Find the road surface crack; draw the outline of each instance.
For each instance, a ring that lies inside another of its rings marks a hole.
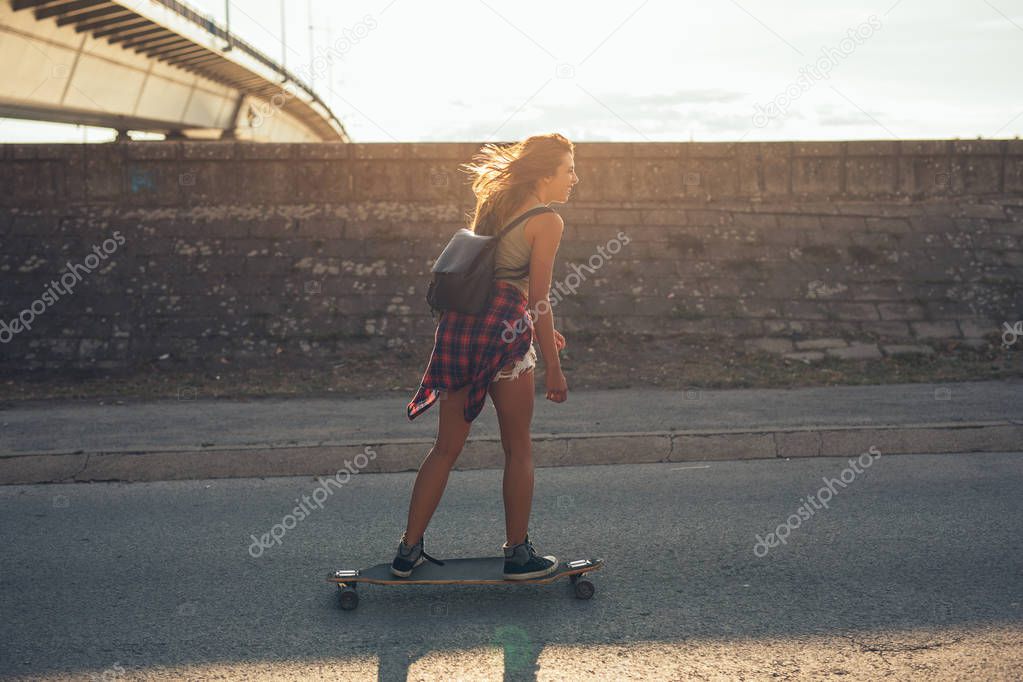
[[[863,652],[875,653],[879,655],[886,664],[890,663],[884,654],[894,654],[936,649],[962,641],[963,637],[959,636],[947,641],[931,641],[918,644],[886,643],[870,644],[860,641],[849,635],[841,635],[856,646]]]

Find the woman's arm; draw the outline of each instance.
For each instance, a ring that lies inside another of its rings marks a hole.
[[[534,319],[534,330],[544,361],[547,378],[548,396],[553,389],[560,393],[553,399],[557,402],[564,400],[567,392],[567,385],[561,370],[557,340],[555,336],[553,318],[549,297],[556,254],[563,234],[564,226],[562,218],[557,213],[544,213],[533,219],[537,222],[536,234],[532,246],[530,264],[528,307],[529,313]]]

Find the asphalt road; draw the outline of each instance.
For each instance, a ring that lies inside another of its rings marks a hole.
[[[567,581],[548,585],[452,586],[360,586],[360,608],[342,612],[326,573],[390,561],[405,519],[413,473],[355,475],[263,551],[249,546],[320,485],[310,478],[0,487],[0,674],[6,679],[596,679],[879,679],[1021,679],[1023,672],[1023,454],[881,455],[836,489],[829,503],[804,519],[790,516],[850,463],[832,458],[545,468],[537,471],[531,535],[538,551],[564,558],[603,557],[608,567],[594,575],[597,593],[589,602],[573,599]],[[455,471],[426,536],[426,550],[439,557],[497,555],[504,539],[499,470]],[[755,552],[757,540],[788,523],[787,543]]]

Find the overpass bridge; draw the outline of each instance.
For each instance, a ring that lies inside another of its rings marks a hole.
[[[205,16],[176,0],[0,0],[0,116],[116,128],[122,140],[128,130],[163,133],[172,138],[207,139],[222,138],[272,142],[351,142],[342,124],[304,80]]]

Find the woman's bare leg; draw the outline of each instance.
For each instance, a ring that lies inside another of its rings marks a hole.
[[[506,546],[512,546],[523,542],[527,533],[531,509],[534,484],[534,471],[530,427],[534,405],[534,373],[531,368],[514,379],[505,379],[491,383],[489,391],[498,415],[502,445],[505,456],[503,491],[506,522]]]
[[[468,384],[461,389],[449,393],[438,401],[440,410],[438,434],[434,445],[421,465],[414,486],[410,503],[406,528],[406,543],[410,546],[416,544],[423,535],[440,501],[447,483],[450,471],[463,448],[472,424],[464,420],[463,409],[469,388]]]

